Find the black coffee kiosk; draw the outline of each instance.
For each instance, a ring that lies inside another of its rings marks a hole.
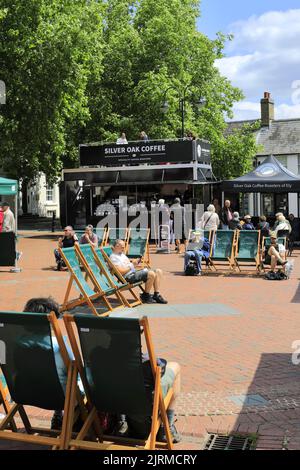
[[[175,197],[180,197],[182,203],[191,204],[193,208],[198,204],[208,205],[212,198],[212,185],[215,181],[211,166],[209,142],[202,140],[161,140],[157,141],[138,141],[130,142],[126,145],[93,143],[79,146],[80,168],[64,169],[60,189],[61,221],[62,225],[69,224],[79,229],[90,222],[94,226],[111,211],[127,210],[128,206],[148,209],[160,199],[164,199],[167,204],[173,204]]]

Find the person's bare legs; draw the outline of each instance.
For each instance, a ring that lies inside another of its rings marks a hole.
[[[174,444],[181,441],[181,437],[176,429],[174,424],[175,420],[175,410],[176,400],[180,393],[181,387],[181,380],[180,365],[175,362],[168,362],[167,366],[167,370],[172,370],[174,374],[174,381],[172,385],[173,391],[173,395],[170,402],[168,409],[166,411],[170,427],[170,429]],[[164,434],[163,441],[166,442],[166,438]]]
[[[155,273],[154,284],[154,292],[159,292],[159,289],[161,284],[162,276],[163,274],[161,269],[156,269],[154,275]]]
[[[288,262],[282,258],[281,257],[279,253],[275,248],[276,247],[271,246],[269,249],[268,253],[271,258],[271,271],[273,271],[277,268],[276,267],[278,260],[283,266]]]
[[[150,270],[148,273],[148,277],[146,282],[145,285],[145,293],[149,294],[152,288],[156,277],[155,272]]]

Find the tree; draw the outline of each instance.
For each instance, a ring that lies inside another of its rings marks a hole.
[[[255,132],[260,128],[260,123],[258,120],[256,123],[243,125],[241,129],[237,129],[230,133],[225,133],[222,138],[213,146],[212,160],[214,173],[217,178],[222,179],[229,179],[238,177],[250,171],[253,167],[253,159],[258,150],[255,137]]]
[[[1,121],[0,166],[13,177],[21,177],[24,181],[34,178],[39,171],[44,171],[51,182],[62,169],[63,156],[67,154],[72,157],[77,156],[74,152],[78,130],[90,117],[87,102],[86,88],[91,77],[98,77],[101,72],[102,50],[102,35],[103,5],[95,0],[86,1],[82,0],[17,0],[13,2],[6,0],[0,0],[0,9],[4,9],[4,16],[0,21],[0,62],[1,78],[6,82],[7,94],[6,105],[1,108],[2,122]]]

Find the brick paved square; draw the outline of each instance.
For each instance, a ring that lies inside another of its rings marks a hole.
[[[280,448],[286,435],[290,435],[291,448],[299,448],[300,436],[299,420],[300,416],[300,366],[292,363],[293,342],[300,339],[300,318],[299,314],[300,292],[299,286],[300,270],[299,252],[294,251],[295,268],[291,280],[279,282],[266,281],[254,275],[212,275],[206,273],[201,277],[186,277],[180,274],[183,264],[183,257],[174,253],[167,255],[151,254],[153,267],[161,267],[165,273],[162,292],[169,302],[167,310],[177,313],[172,316],[163,316],[163,308],[158,305],[151,307],[157,312],[149,318],[157,356],[180,362],[182,370],[182,392],[178,404],[178,427],[185,437],[179,448],[199,449],[206,432],[229,432],[234,431],[259,433],[258,448]],[[21,311],[29,297],[50,295],[62,302],[68,279],[67,272],[54,272],[53,250],[57,241],[46,234],[24,232],[19,242],[19,247],[23,254],[20,264],[22,268],[22,273],[10,273],[8,269],[0,268],[0,276],[2,291],[0,298],[0,309]],[[39,422],[50,418],[51,414],[30,409],[29,415]],[[232,400],[232,397],[243,397],[260,395],[264,400],[248,402],[242,399]],[[2,441],[0,449],[10,448],[11,444]],[[274,437],[268,445],[267,436]],[[11,448],[25,448],[14,444]]]

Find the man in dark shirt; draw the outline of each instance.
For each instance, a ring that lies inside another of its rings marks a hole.
[[[78,244],[78,239],[74,231],[72,226],[66,226],[64,230],[64,235],[63,237],[59,237],[58,242],[58,247],[61,248],[66,248],[73,247],[77,242]],[[68,269],[65,265],[58,250],[59,249],[55,249],[54,252],[57,267],[55,268],[59,271]]]

